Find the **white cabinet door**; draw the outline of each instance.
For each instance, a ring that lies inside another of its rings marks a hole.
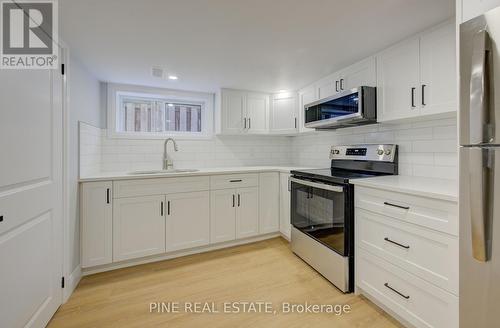
[[[200,192],[195,192],[172,194],[166,195],[166,251],[173,251],[195,247],[203,246],[209,244],[210,238],[210,198],[208,190]]]
[[[500,0],[462,0],[457,3],[462,2],[462,14],[463,22],[467,21],[484,13],[496,7],[500,6]]]
[[[378,122],[414,117],[419,115],[418,98],[419,100],[419,38],[413,38],[386,50],[377,57],[377,94]]]
[[[235,232],[236,232],[235,224],[236,208],[236,193],[235,189],[225,189],[221,190],[217,190],[211,191],[210,198],[210,211],[211,215],[210,222],[210,243],[216,243],[233,240],[236,238]]]
[[[252,187],[250,188],[242,188],[236,190],[237,196],[236,226],[236,238],[244,238],[258,235],[259,231],[259,187]]]
[[[238,134],[243,132],[244,128],[243,123],[243,119],[247,112],[246,105],[246,92],[236,90],[232,90],[224,89],[222,92],[222,106],[221,117],[222,123],[221,128],[223,133],[232,134]]]
[[[291,197],[289,187],[289,180],[290,174],[286,173],[280,173],[280,232],[290,241],[291,235],[290,205]]]
[[[114,262],[163,253],[165,253],[165,196],[143,196],[141,197],[122,198],[114,200],[113,215],[113,258]]]
[[[269,129],[268,130],[269,114],[269,102],[270,102],[268,94],[254,93],[248,93],[246,97],[246,106],[247,110],[246,119],[247,120],[246,124],[247,132],[252,133],[267,133]]]
[[[377,82],[376,79],[376,62],[375,57],[370,57],[349,67],[343,70],[340,74],[339,84],[341,92],[342,91],[348,90],[362,86],[370,86],[375,87]]]
[[[275,232],[279,231],[280,197],[280,172],[270,172],[268,173],[261,173],[259,176],[259,231],[261,234]]]
[[[83,183],[81,187],[80,219],[81,229],[81,266],[84,268],[99,265],[107,264],[112,262],[112,242],[113,238],[112,233],[112,182],[105,181],[103,182],[93,182]]]
[[[328,97],[329,97],[341,91],[340,88],[340,78],[337,73],[328,76],[316,82],[317,97],[318,99],[322,99]]]
[[[434,114],[448,112],[452,112],[457,110],[457,97],[456,86],[457,82],[456,65],[456,42],[455,23],[449,23],[435,30],[423,35],[420,39],[420,66],[421,74],[420,96],[418,100],[419,107],[421,105],[420,115]]]
[[[296,98],[296,94],[292,93],[288,93],[284,94],[278,94],[274,95],[271,108],[270,123],[270,131],[273,133],[293,133],[297,132],[298,123],[297,110]]]
[[[314,129],[308,128],[307,129],[304,125],[305,120],[304,115],[304,106],[307,104],[315,101],[318,100],[317,90],[314,86],[310,86],[308,87],[303,89],[299,91],[298,95],[299,125],[299,132],[303,132],[314,131]]]

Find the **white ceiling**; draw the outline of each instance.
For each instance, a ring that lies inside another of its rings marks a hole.
[[[106,81],[202,91],[214,91],[221,87],[228,87],[273,92],[282,89],[294,90],[347,65],[374,53],[406,37],[453,16],[455,0],[83,0],[60,0],[62,38],[77,57],[102,81]],[[151,66],[164,66],[168,73],[178,75],[179,81],[164,80],[151,77]]]

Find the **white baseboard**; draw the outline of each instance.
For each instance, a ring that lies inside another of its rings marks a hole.
[[[82,270],[80,266],[77,266],[73,272],[67,277],[65,279],[65,286],[63,290],[63,304],[66,303],[82,278]]]
[[[82,271],[83,276],[85,276],[97,273],[133,266],[143,264],[160,261],[171,259],[179,257],[201,253],[236,246],[256,242],[281,236],[280,232],[275,232],[254,237],[226,242],[189,249],[187,250],[177,251],[165,254],[151,256],[137,259],[129,260],[88,268],[83,268]]]

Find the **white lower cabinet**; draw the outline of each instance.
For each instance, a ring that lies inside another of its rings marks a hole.
[[[248,187],[250,188],[226,189],[211,191],[211,226],[210,239],[211,243],[216,243],[255,236],[259,234],[259,187]]]
[[[270,172],[268,173],[261,173],[259,176],[259,219],[259,231],[261,234],[266,233],[278,232],[280,225],[280,172]]]
[[[284,236],[289,240],[291,239],[291,221],[290,214],[291,198],[291,194],[289,188],[289,181],[290,173],[280,173],[280,221],[279,225],[280,225],[279,229],[280,233]]]
[[[165,196],[145,196],[115,199],[113,209],[113,261],[120,261],[163,253],[165,252]]]
[[[113,258],[112,249],[113,251],[112,238],[112,197],[111,192],[113,183],[105,181],[106,182],[92,182],[83,184],[81,188],[81,264],[83,268],[112,263]]]
[[[234,240],[236,237],[236,224],[235,220],[236,212],[236,198],[234,189],[223,189],[221,190],[217,190],[211,191],[211,206],[210,210],[211,214],[210,231],[210,243],[216,243]]]
[[[208,191],[197,192],[170,194],[166,196],[166,252],[208,245],[210,241],[210,196]]]
[[[381,189],[355,186],[355,243],[356,291],[370,298],[403,321],[417,327],[458,328],[458,231],[454,228],[458,220],[456,202],[448,201]]]
[[[237,196],[236,219],[236,238],[246,238],[255,236],[259,234],[259,187],[252,187],[250,188],[242,188],[235,191]]]

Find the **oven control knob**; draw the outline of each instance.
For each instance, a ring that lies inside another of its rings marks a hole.
[[[386,149],[388,150],[385,150],[385,153],[388,157],[391,153],[391,150],[390,149]]]
[[[378,155],[381,156],[384,154],[384,150],[382,149],[378,149],[377,152]]]
[[[334,154],[338,155],[340,152],[339,150],[334,150]]]

